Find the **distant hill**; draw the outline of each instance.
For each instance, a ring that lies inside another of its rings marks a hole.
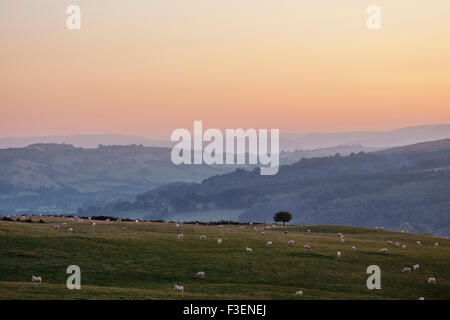
[[[429,142],[425,142],[404,146],[387,149],[379,151],[379,153],[388,154],[410,152],[435,152],[443,150],[447,150],[450,149],[450,139],[443,139],[441,140],[433,141]]]
[[[305,134],[287,133],[283,133],[281,137],[281,149],[286,150],[320,148],[325,148],[340,145],[361,145],[366,147],[387,148],[418,143],[423,142],[450,138],[450,124],[437,124],[435,125],[427,125],[413,126],[402,128],[387,132],[376,132],[372,131],[364,132],[346,132],[324,133],[309,133]]]
[[[116,202],[101,208],[87,208],[80,210],[81,214],[88,215],[94,212],[107,215],[144,217],[150,219],[179,220],[191,220],[196,218],[203,220],[236,219],[243,222],[271,221],[274,213],[281,210],[290,211],[294,216],[293,222],[297,224],[334,224],[364,226],[368,227],[383,226],[398,230],[446,235],[450,235],[450,146],[445,142],[431,141],[418,147],[409,146],[383,153],[354,153],[345,157],[338,155],[326,157],[303,159],[294,164],[280,167],[279,174],[272,176],[261,176],[258,169],[247,171],[239,169],[231,173],[209,177],[201,183],[181,183],[164,185],[137,197],[135,201]],[[412,148],[418,152],[407,152]]]
[[[288,151],[330,148],[337,146],[359,146],[370,148],[384,149],[398,146],[442,139],[446,138],[450,138],[450,124],[437,124],[433,125],[423,125],[406,127],[386,132],[379,131],[345,132],[311,133],[289,133],[282,131],[280,133],[280,150]],[[4,137],[0,138],[0,148],[21,147],[25,147],[31,144],[42,143],[72,144],[77,147],[90,148],[95,148],[99,145],[137,145],[161,147],[170,147],[174,145],[167,136],[167,140],[158,140],[129,135],[111,134],[88,134],[84,135],[47,136],[37,137]]]

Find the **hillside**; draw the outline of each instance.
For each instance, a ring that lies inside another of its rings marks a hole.
[[[136,145],[126,146],[100,146],[94,149],[77,148],[67,144],[36,144],[23,148],[0,149],[0,209],[19,208],[30,208],[45,207],[41,210],[51,210],[52,207],[77,209],[80,205],[92,203],[101,204],[117,199],[132,199],[135,195],[151,189],[159,185],[176,181],[200,181],[209,176],[229,171],[229,168],[215,168],[208,166],[174,166],[170,160],[170,148],[145,147]]]
[[[137,197],[135,201],[114,203],[102,208],[91,208],[80,210],[80,214],[90,215],[96,213],[119,216],[137,216],[152,219],[177,220],[204,220],[231,219],[245,222],[270,221],[274,212],[282,210],[290,211],[294,215],[293,224],[335,224],[371,227],[381,225],[397,230],[444,235],[450,235],[450,145],[435,151],[429,151],[428,144],[422,144],[420,151],[416,146],[416,152],[359,153],[344,157],[338,155],[327,157],[304,159],[292,165],[280,167],[279,173],[274,176],[260,176],[258,169],[247,171],[239,169],[229,174],[214,176],[206,179],[201,183],[164,185]],[[428,143],[436,146],[437,141]]]
[[[33,217],[34,223],[25,223],[0,221],[0,299],[407,299],[416,300],[420,297],[427,299],[450,299],[450,243],[448,239],[378,230],[337,226],[288,227],[285,235],[282,227],[266,228],[261,235],[261,225],[256,232],[251,226],[210,226],[181,224],[178,229],[173,223],[97,222],[94,227],[86,220],[80,224],[70,222],[68,218],[44,218],[45,223],[37,223],[39,217]],[[81,268],[81,290],[67,290],[66,285],[66,267],[75,264]],[[366,286],[367,275],[366,268],[374,264],[381,268],[381,290],[368,290]],[[403,267],[420,264],[419,270],[408,273],[401,273]],[[172,290],[174,284],[183,285],[186,291],[181,295]],[[31,283],[31,275],[42,276],[42,285]],[[56,231],[51,227],[64,221],[69,224]],[[386,244],[388,240],[405,244],[406,248]],[[206,272],[206,279],[195,279],[197,271]],[[339,243],[338,231],[345,235],[344,246]],[[428,277],[436,277],[436,285],[427,285]],[[388,253],[382,255],[379,250],[388,247]],[[184,240],[176,239],[179,233],[184,233]],[[207,235],[207,240],[198,240],[201,234]],[[294,295],[297,290],[303,290],[303,296]],[[223,239],[223,245],[218,247],[217,238]],[[246,252],[245,247],[252,247],[253,253]],[[290,247],[287,242],[292,239],[296,242]],[[272,247],[265,246],[268,240],[273,242]],[[311,245],[310,251],[304,248],[305,243]],[[75,231],[71,234],[65,230],[70,227]],[[337,250],[342,252],[341,258],[337,258]],[[417,239],[421,241],[420,247],[416,243]]]

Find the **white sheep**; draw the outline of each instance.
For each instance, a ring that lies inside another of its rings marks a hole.
[[[356,247],[354,246],[352,246],[352,251],[356,251]]]
[[[218,225],[218,228],[223,228],[223,225]]]
[[[69,228],[67,231],[70,233],[73,233],[73,228]]]
[[[35,283],[42,283],[42,278],[39,276],[34,276],[33,274],[32,278],[32,282]]]
[[[411,272],[411,268],[409,267],[404,267],[402,270],[403,273],[407,273]]]
[[[382,248],[382,250],[381,248],[379,252],[381,253],[385,253],[389,250],[386,248]]]
[[[293,245],[294,244],[294,240],[289,240],[288,243],[288,245]]]
[[[416,241],[417,245],[421,245],[421,242],[420,241]]]
[[[139,223],[139,220],[137,219],[134,221],[137,223]]]
[[[173,288],[173,290],[181,293],[182,295],[184,291],[184,287],[182,286],[178,286],[180,285],[175,284]]]
[[[179,239],[183,239],[183,234],[178,234],[177,238]]]
[[[392,245],[393,243],[390,239],[389,241],[388,239],[387,244]]]
[[[261,231],[261,235],[264,235],[266,233],[263,231]]]
[[[337,253],[337,257],[340,258],[341,257],[341,253],[339,250]]]
[[[221,245],[223,241],[221,240],[223,239],[218,239],[217,242],[219,247]]]
[[[424,300],[424,297],[419,297],[418,301],[419,300]]]
[[[63,224],[62,222],[62,226],[66,226],[67,224],[65,221]]]
[[[303,248],[307,249],[311,249],[311,246],[307,244],[303,246],[305,247]]]
[[[440,244],[436,242],[435,244],[434,242],[434,246],[438,246]]]
[[[55,225],[51,228],[55,229],[59,229],[61,227],[59,225]]]
[[[404,250],[407,246],[405,244],[401,246]]]
[[[272,241],[268,241],[266,244],[266,246],[271,246],[272,245]]]
[[[126,226],[122,227],[122,229],[120,230],[125,231],[128,229],[125,227]]]
[[[418,265],[420,264],[416,264],[413,266],[413,270],[416,271],[418,270],[420,266]]]
[[[340,239],[340,244],[343,245],[345,241],[345,239],[343,238]]]
[[[252,252],[253,250],[251,248],[247,247],[246,250],[248,252]]]
[[[435,277],[432,277],[428,278],[428,284],[435,284],[436,280]]]
[[[396,242],[395,244],[398,248],[400,246],[399,242]]]
[[[303,291],[300,290],[296,292],[295,295],[303,295]]]
[[[308,229],[305,231],[310,232],[311,232],[311,229]]]
[[[176,227],[177,228],[179,228],[179,224],[177,222]]]
[[[200,271],[198,273],[197,271],[196,278],[202,279],[205,279],[206,274],[204,273],[206,272]]]
[[[206,240],[206,235],[201,235],[200,238],[200,240]]]

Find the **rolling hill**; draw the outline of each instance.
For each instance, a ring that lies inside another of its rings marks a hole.
[[[135,201],[116,202],[104,207],[95,207],[80,209],[79,213],[85,215],[105,214],[115,216],[184,221],[195,220],[212,221],[220,219],[238,220],[242,222],[271,221],[274,212],[282,210],[290,211],[294,215],[293,224],[332,224],[370,227],[383,225],[392,229],[423,233],[430,233],[449,236],[450,232],[450,140],[428,142],[414,147],[406,147],[383,152],[351,154],[345,157],[339,155],[317,158],[303,159],[292,165],[281,166],[278,174],[273,176],[261,176],[258,169],[251,171],[239,169],[231,173],[209,177],[200,183],[179,183],[165,185],[138,196]],[[439,145],[438,149],[429,147]]]

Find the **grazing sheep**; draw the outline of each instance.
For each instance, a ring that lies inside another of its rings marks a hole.
[[[59,229],[61,227],[59,225],[55,225],[51,228],[55,229]]]
[[[139,220],[137,219],[134,221],[137,223],[139,223]]]
[[[432,277],[428,278],[428,284],[435,284],[436,280],[435,277]]]
[[[339,250],[337,253],[337,257],[340,258],[341,257],[341,253]]]
[[[261,231],[261,235],[264,235],[266,233],[263,231]]]
[[[110,219],[108,218],[104,221],[109,222],[110,222]]]
[[[252,252],[253,250],[251,248],[247,247],[246,250],[248,252]]]
[[[338,233],[337,235],[338,237],[342,237],[344,235],[342,233]]]
[[[389,250],[386,248],[382,248],[382,250],[381,248],[379,252],[381,253],[385,253]]]
[[[398,248],[400,246],[399,242],[396,242],[395,244]]]
[[[223,228],[223,225],[218,225],[218,228]]]
[[[184,291],[184,287],[182,286],[178,286],[180,285],[175,284],[173,288],[173,290],[181,293],[182,295]]]
[[[356,247],[354,246],[352,246],[352,251],[356,251]]]
[[[93,220],[91,224],[93,226],[95,226],[96,224]]]
[[[63,224],[62,222],[62,226],[66,226],[68,224],[64,222]]]
[[[404,250],[407,246],[405,244],[401,246]]]
[[[126,227],[121,227],[123,228],[120,230],[125,231],[128,229]]]
[[[300,290],[296,292],[295,295],[303,295],[303,291]]]
[[[409,267],[404,267],[402,270],[403,273],[407,273],[411,272],[411,268]]]
[[[179,239],[183,239],[183,234],[178,234],[177,238]]]
[[[176,227],[177,228],[179,228],[179,224],[177,222]]]
[[[438,246],[440,244],[436,242],[435,244],[434,242],[434,246]]]
[[[424,297],[419,297],[418,301],[419,300],[424,300]]]
[[[268,241],[266,244],[266,246],[271,246],[272,245],[272,241]]]
[[[343,239],[342,237],[340,240],[341,245],[343,245],[345,241],[344,237]]]
[[[205,279],[206,274],[204,273],[206,272],[200,271],[196,274],[196,278],[203,279]]]
[[[222,239],[218,239],[217,242],[219,246],[222,244]]]
[[[311,229],[308,229],[305,231],[310,232],[311,232]]]
[[[200,240],[206,240],[206,235],[201,235],[200,238]]]
[[[387,244],[392,245],[393,243],[390,239],[389,241],[388,239]]]
[[[289,232],[286,230],[285,229],[284,234],[287,234]]]
[[[35,283],[42,283],[42,278],[40,276],[36,276],[32,275],[32,282]]]
[[[303,248],[307,249],[311,249],[311,246],[307,244],[303,246],[305,247]]]
[[[69,228],[67,231],[70,233],[73,233],[73,228]]]
[[[78,223],[82,223],[84,221],[82,219],[78,219],[77,222]]]
[[[385,228],[381,226],[381,227],[378,228],[381,230],[383,230]]]
[[[419,264],[415,264],[413,267],[413,270],[416,271],[419,269]]]
[[[294,244],[294,240],[289,240],[288,243],[288,245],[293,245]]]
[[[421,245],[421,242],[420,241],[416,241],[417,245]]]
[[[257,228],[255,227],[252,228],[254,229],[252,230],[257,231]]]

